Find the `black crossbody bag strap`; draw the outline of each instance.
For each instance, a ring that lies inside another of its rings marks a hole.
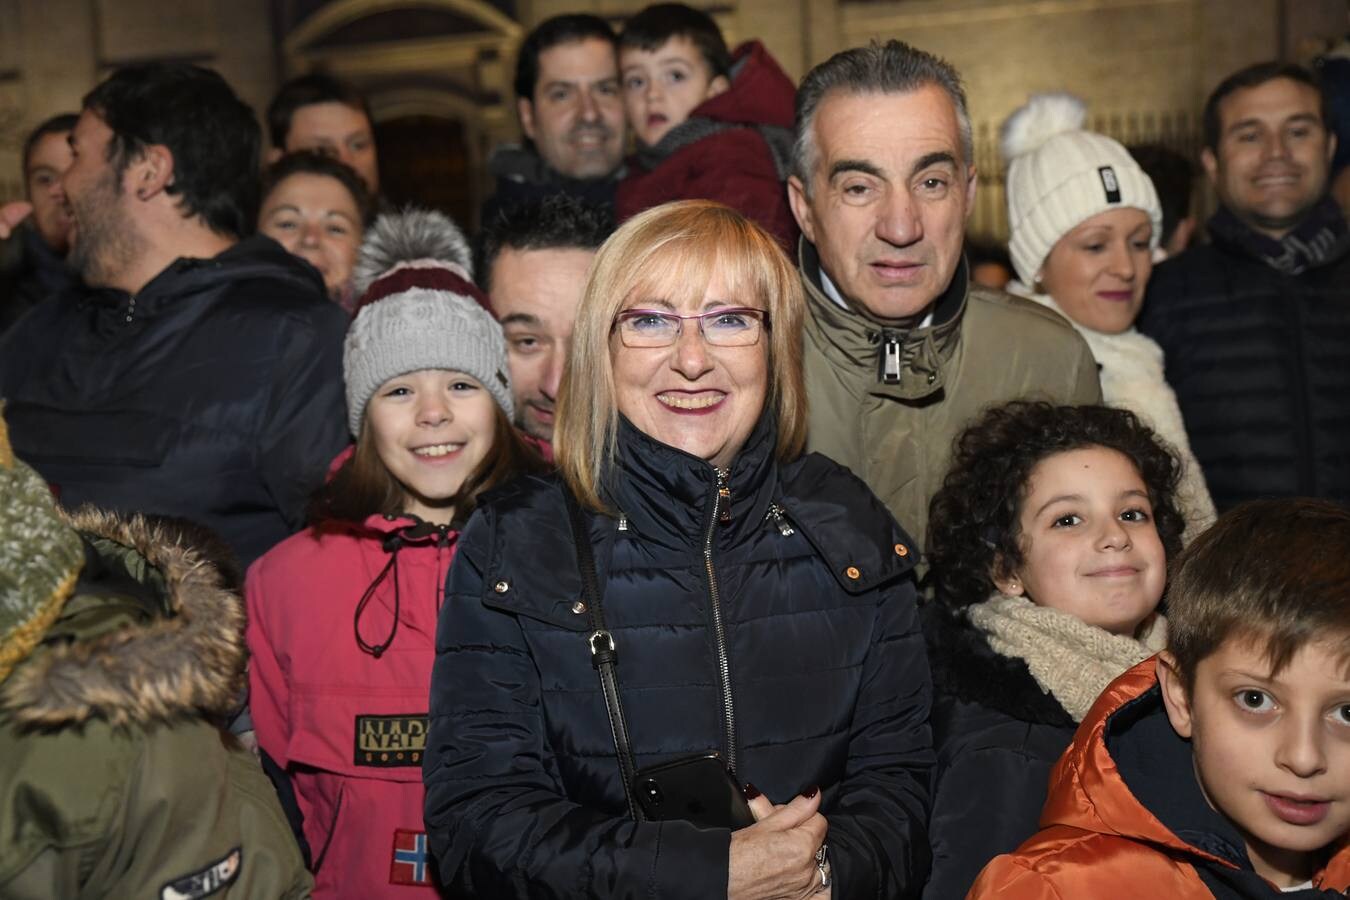
[[[610,724],[625,797],[630,816],[636,821],[643,821],[633,794],[635,765],[620,697],[617,670],[617,652],[613,636],[605,626],[593,552],[584,513],[570,491],[563,488],[582,581],[584,599],[590,613],[591,631],[588,641],[592,656],[592,664],[598,674]]]

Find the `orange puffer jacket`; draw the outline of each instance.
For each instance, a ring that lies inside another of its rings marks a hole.
[[[1156,656],[1140,663],[1109,685],[1081,724],[1074,741],[1054,769],[1039,832],[1013,853],[996,857],[981,874],[966,899],[1035,900],[1078,898],[1133,900],[1144,895],[1171,900],[1342,896],[1350,886],[1350,841],[1342,841],[1323,870],[1313,878],[1315,889],[1283,894],[1249,869],[1241,842],[1226,821],[1209,810],[1191,773],[1189,744],[1176,737],[1167,721],[1155,672]],[[1165,823],[1185,820],[1187,835],[1201,833],[1207,850],[1183,839]]]

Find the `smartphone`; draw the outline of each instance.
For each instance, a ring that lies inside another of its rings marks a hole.
[[[751,825],[755,821],[741,788],[717,752],[684,758],[644,768],[634,775],[634,793],[647,819],[656,821],[686,820],[703,827],[717,827],[735,830]]]

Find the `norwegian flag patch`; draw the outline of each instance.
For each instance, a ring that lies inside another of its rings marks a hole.
[[[427,837],[425,833],[409,830],[397,829],[394,833],[394,838],[389,882],[396,885],[419,885],[430,884],[430,860],[427,847]]]

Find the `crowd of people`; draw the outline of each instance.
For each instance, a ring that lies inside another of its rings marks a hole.
[[[966,241],[977,185],[966,91],[949,63],[895,39],[838,52],[794,84],[757,40],[731,48],[706,12],[661,2],[613,29],[600,17],[564,14],[541,23],[521,43],[514,84],[523,143],[498,149],[479,227],[382,199],[372,113],[359,91],[323,73],[287,81],[260,122],[218,74],[184,62],[124,66],[35,130],[22,151],[28,200],[0,208],[0,233],[20,254],[0,284],[0,694],[0,895],[19,897],[325,897],[1052,898],[1344,896],[1350,886],[1350,231],[1330,188],[1342,158],[1329,85],[1293,63],[1256,63],[1225,78],[1206,101],[1201,166],[1220,204],[1202,230],[1190,214],[1191,163],[1084,129],[1086,106],[1070,93],[1033,95],[1002,127],[1010,232],[1006,249]]]

